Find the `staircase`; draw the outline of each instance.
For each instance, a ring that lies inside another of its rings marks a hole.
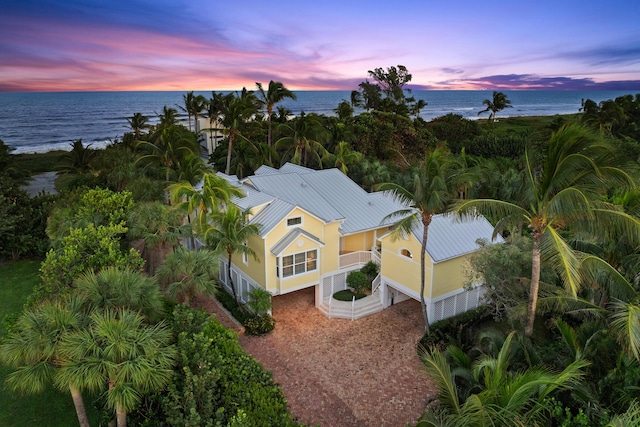
[[[318,309],[329,318],[342,318],[355,320],[378,312],[383,310],[383,306],[380,301],[380,297],[377,291],[371,295],[355,301],[352,307],[352,302],[340,301],[334,299],[329,306],[329,299],[323,300]]]

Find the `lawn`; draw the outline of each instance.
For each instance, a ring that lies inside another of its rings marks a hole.
[[[46,427],[65,427],[78,425],[72,400],[69,394],[58,391],[52,387],[37,395],[22,396],[4,387],[5,379],[12,370],[0,364],[0,426],[11,427],[41,426]],[[38,271],[41,261],[20,261],[0,265],[0,319],[8,315],[21,311],[32,289],[39,281]],[[92,425],[98,425],[99,414],[89,398],[85,398],[85,403]]]

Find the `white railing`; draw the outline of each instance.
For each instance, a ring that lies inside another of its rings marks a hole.
[[[339,256],[339,268],[346,268],[354,265],[365,264],[372,260],[372,251],[357,251],[344,254]]]
[[[378,289],[381,283],[381,276],[379,273],[372,281],[372,295]]]
[[[381,265],[381,255],[376,246],[374,246],[373,248],[372,246],[371,256],[371,260],[376,263],[376,264]]]

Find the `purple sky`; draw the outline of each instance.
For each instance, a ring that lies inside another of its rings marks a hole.
[[[235,90],[245,86],[253,90],[255,82],[282,81],[289,89],[356,89],[370,69],[402,64],[413,74],[412,87],[428,89],[640,89],[640,3],[636,0],[539,0],[535,1],[345,0],[271,0],[152,0],[8,0],[0,2],[0,91],[173,90]]]

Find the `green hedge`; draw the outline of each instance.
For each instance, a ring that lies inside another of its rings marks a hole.
[[[301,426],[290,415],[282,389],[273,381],[271,373],[267,371],[252,357],[243,351],[234,332],[225,328],[202,310],[196,311],[180,305],[173,312],[173,324],[179,355],[178,364],[174,372],[172,383],[166,391],[149,399],[136,416],[137,424],[151,426],[253,426],[258,427],[283,426]]]
[[[435,347],[444,350],[448,345],[453,344],[465,350],[473,341],[473,337],[476,328],[484,322],[492,319],[489,310],[485,305],[480,307],[460,314],[456,316],[433,323],[430,327],[430,332],[424,335],[420,341],[419,346],[426,348]]]

